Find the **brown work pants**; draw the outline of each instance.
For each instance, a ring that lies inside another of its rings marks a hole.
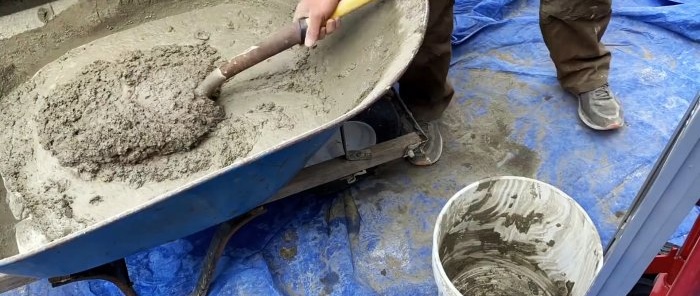
[[[611,0],[541,0],[540,7],[540,26],[544,39],[557,70],[557,76],[562,87],[573,94],[577,94],[593,90],[607,83],[611,57],[610,53],[600,41],[609,23],[611,16]]]
[[[600,41],[611,18],[611,0],[540,0],[540,26],[544,39],[556,68],[558,78],[562,87],[568,91],[577,94],[595,89],[607,83],[611,54]],[[416,57],[399,82],[401,95],[418,120],[428,121],[439,118],[451,100],[454,92],[447,79],[451,55],[451,46],[450,39],[453,28],[453,10],[454,0],[429,0],[430,8],[428,25],[424,42]]]
[[[428,24],[423,43],[412,63],[399,81],[400,95],[418,121],[431,121],[439,118],[452,99],[454,91],[447,79],[452,50],[451,45],[451,37],[453,29],[453,12],[454,0],[429,0],[429,11]]]

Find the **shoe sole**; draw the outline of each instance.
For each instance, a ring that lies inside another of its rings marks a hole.
[[[438,133],[439,137],[440,137],[439,142],[439,149],[440,153],[438,155],[437,159],[433,160],[427,160],[425,161],[413,159],[409,159],[410,163],[416,166],[429,166],[433,165],[438,162],[441,158],[444,146],[443,138],[441,133]]]
[[[593,124],[590,120],[584,113],[582,110],[581,102],[579,99],[578,106],[578,114],[580,119],[585,125],[594,130],[602,131],[615,130],[620,128],[625,125],[624,124],[624,118],[618,123],[614,123],[605,127],[600,126]]]

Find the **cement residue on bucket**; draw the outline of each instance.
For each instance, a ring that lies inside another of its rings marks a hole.
[[[545,295],[550,296],[568,296],[573,283],[569,287],[557,285],[542,271],[538,269],[535,263],[522,260],[515,264],[515,260],[522,259],[524,255],[512,252],[506,255],[496,253],[484,258],[471,258],[469,264],[452,274],[448,274],[454,284],[463,295],[482,296],[498,295],[521,296]]]
[[[567,287],[566,282],[553,280],[532,260],[527,257],[536,255],[536,245],[518,242],[508,242],[503,240],[498,232],[490,230],[479,230],[472,233],[466,231],[446,234],[441,244],[443,248],[440,252],[445,272],[462,295],[484,296],[497,295],[527,296],[532,295],[568,296],[574,283],[570,283]],[[471,240],[480,241],[479,245],[462,250],[466,253],[465,259],[456,259],[454,248],[465,242]]]
[[[472,295],[477,296],[514,295],[583,296],[602,265],[602,248],[598,234],[590,219],[580,206],[562,192],[544,183],[520,177],[503,177],[483,180],[466,187],[451,199],[439,215],[434,234],[433,268],[441,295]]]

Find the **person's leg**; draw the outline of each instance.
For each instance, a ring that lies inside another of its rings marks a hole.
[[[618,101],[613,97],[607,86],[611,55],[602,43],[601,39],[611,19],[611,0],[541,0],[540,7],[540,27],[547,47],[557,70],[557,76],[562,87],[566,90],[579,97],[580,106],[579,111],[582,120],[590,127],[596,129],[613,129],[622,126],[622,115]]]
[[[447,79],[451,56],[451,36],[453,29],[453,10],[454,0],[429,0],[430,10],[427,29],[423,43],[413,61],[399,81],[400,95],[416,118],[417,120],[426,122],[439,119],[452,98],[454,92]]]
[[[611,17],[611,0],[541,0],[540,9],[540,26],[544,39],[557,70],[558,78],[563,88],[574,94],[590,91],[607,83],[611,57],[610,53],[600,41],[606,29]]]
[[[429,0],[429,18],[424,40],[416,56],[402,77],[399,81],[400,96],[406,103],[427,136],[427,142],[419,148],[421,152],[408,160],[415,165],[426,166],[436,163],[441,157],[443,146],[442,136],[439,130],[437,121],[442,115],[454,95],[454,91],[447,79],[451,56],[451,36],[453,29],[453,12],[454,0]]]

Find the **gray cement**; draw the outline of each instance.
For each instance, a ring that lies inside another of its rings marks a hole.
[[[12,244],[11,231],[4,233],[6,255],[31,250],[122,213],[139,207],[174,190],[296,137],[340,116],[357,106],[368,94],[379,95],[412,56],[412,51],[401,50],[403,43],[420,39],[420,26],[411,20],[422,1],[385,1],[344,20],[345,29],[327,39],[317,49],[294,48],[246,71],[225,84],[217,98],[211,101],[193,99],[189,92],[218,59],[235,56],[290,21],[296,0],[241,0],[228,4],[215,1],[154,1],[150,4],[97,0],[94,10],[81,5],[70,7],[47,22],[42,30],[29,31],[0,41],[0,52],[9,59],[0,62],[0,126],[5,131],[0,136],[0,173],[5,181],[7,205],[16,224],[16,245]],[[36,44],[54,41],[56,47],[42,48]]]
[[[105,181],[126,181],[139,186],[149,180],[164,178],[176,179],[208,167],[209,159],[199,159],[195,165],[180,163],[176,166],[166,166],[158,170],[131,170],[132,166],[157,156],[164,156],[193,149],[225,116],[223,108],[210,99],[194,97],[193,90],[213,67],[218,55],[215,49],[205,45],[185,46],[171,46],[157,46],[151,50],[127,52],[113,62],[98,60],[88,65],[70,82],[57,87],[43,99],[36,118],[39,140],[43,148],[51,152],[63,166],[77,168],[78,173],[90,178],[98,176]],[[237,154],[241,155],[247,153],[250,145],[242,145]]]

